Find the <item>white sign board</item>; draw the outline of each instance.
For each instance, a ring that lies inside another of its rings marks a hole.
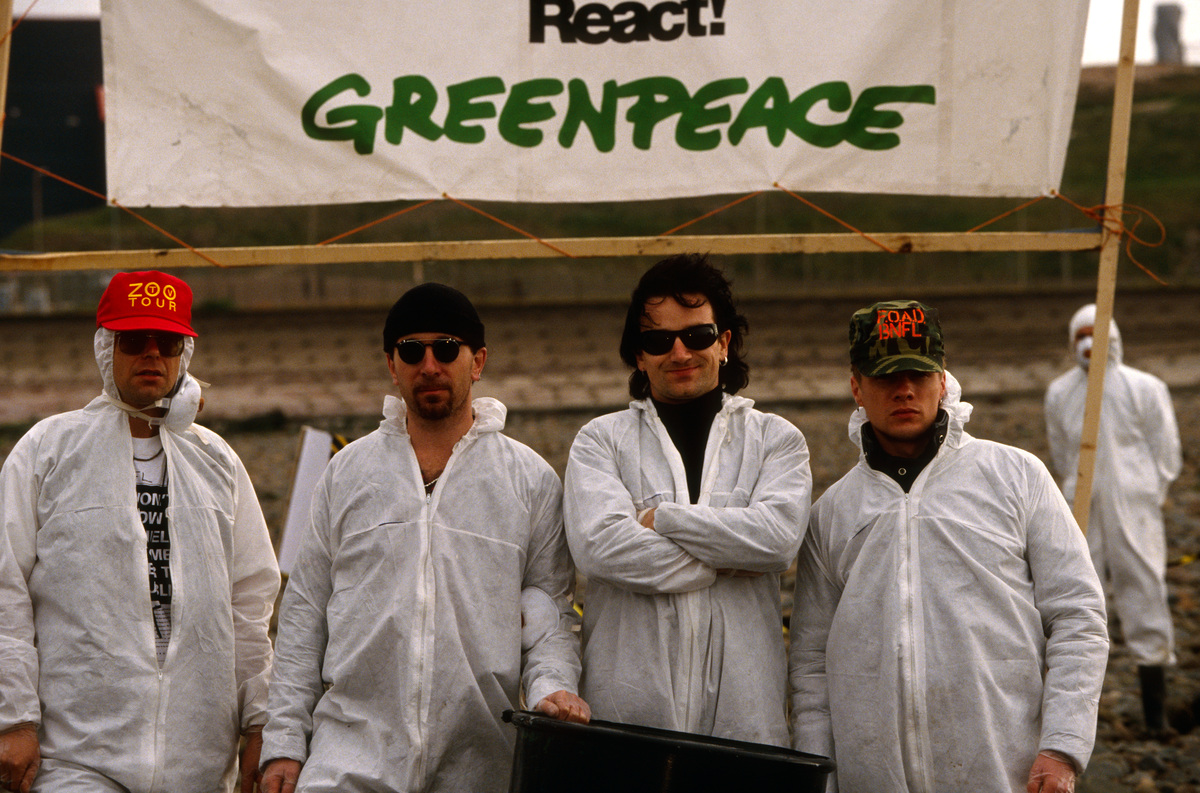
[[[525,0],[483,3],[473,0],[190,0],[165,8],[156,0],[102,0],[110,195],[124,205],[288,205],[454,197],[470,200],[613,201],[755,191],[777,183],[794,190],[993,196],[1034,196],[1058,187],[1071,126],[1088,0],[966,0],[835,3],[800,0]]]
[[[296,467],[281,539],[278,560],[281,571],[285,574],[290,574],[296,560],[301,536],[310,526],[312,497],[333,453],[333,438],[330,433],[304,425],[302,430]]]

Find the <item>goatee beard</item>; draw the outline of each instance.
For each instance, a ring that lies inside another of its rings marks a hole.
[[[453,407],[449,401],[444,402],[428,403],[418,400],[415,400],[414,410],[420,418],[427,420],[439,420],[447,418],[453,413]]]

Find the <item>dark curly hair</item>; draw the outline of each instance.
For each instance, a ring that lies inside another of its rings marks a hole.
[[[629,392],[634,399],[642,399],[651,395],[648,376],[637,368],[637,357],[640,350],[641,319],[646,315],[646,303],[653,298],[671,297],[682,305],[690,307],[699,305],[685,296],[701,294],[712,307],[715,320],[720,332],[731,331],[727,363],[719,369],[719,386],[728,394],[735,394],[749,383],[749,367],[742,357],[743,336],[748,332],[748,323],[745,317],[737,312],[732,293],[732,285],[722,272],[710,263],[707,254],[684,253],[671,256],[658,262],[643,275],[631,296],[619,349],[622,360],[633,369],[629,379]]]

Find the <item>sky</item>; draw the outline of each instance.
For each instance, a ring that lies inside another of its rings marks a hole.
[[[1084,65],[1114,64],[1118,57],[1123,0],[1091,0],[1088,25],[1082,61]],[[1182,36],[1185,63],[1192,65],[1200,64],[1200,0],[1169,0],[1183,6]],[[99,13],[99,0],[38,0],[31,17],[76,16],[96,17]],[[1153,23],[1156,5],[1163,0],[1140,0],[1136,62],[1151,63],[1157,58],[1153,38]],[[13,0],[14,14],[19,15],[32,4],[33,0]]]
[[[1122,0],[1091,0],[1082,61],[1084,65],[1115,64],[1119,54],[1119,43],[1123,6]],[[1184,62],[1190,65],[1200,65],[1200,0],[1169,0],[1183,7],[1181,40],[1184,50]],[[1163,0],[1139,0],[1138,34],[1135,59],[1139,63],[1153,63],[1157,56],[1153,35],[1155,8]]]

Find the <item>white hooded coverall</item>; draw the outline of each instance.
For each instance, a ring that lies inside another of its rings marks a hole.
[[[835,757],[841,793],[1022,791],[1039,749],[1058,750],[1084,768],[1092,749],[1108,647],[1103,597],[1081,533],[1046,467],[1034,456],[1016,448],[971,437],[964,429],[971,405],[959,401],[959,385],[947,374],[949,427],[943,445],[906,493],[891,477],[870,467],[861,451],[862,407],[850,417],[850,436],[860,450],[859,463],[817,500],[798,561],[790,656],[794,749]]]
[[[503,793],[509,786],[515,730],[500,720],[503,710],[517,707],[522,686],[529,707],[556,690],[576,691],[580,665],[572,597],[575,575],[561,527],[561,483],[551,467],[530,448],[502,434],[506,410],[496,399],[474,399],[475,423],[457,443],[431,494],[426,493],[407,429],[405,402],[388,395],[380,428],[336,453],[314,494],[311,525],[303,540],[281,606],[268,724],[264,732],[263,763],[282,757],[303,761],[299,793],[374,791],[469,793]],[[558,625],[522,654],[521,590],[540,589],[558,606]]]
[[[0,729],[24,722],[38,723],[42,767],[34,783],[34,791],[125,789],[134,793],[208,793],[233,790],[240,732],[264,723],[271,652],[267,629],[279,583],[278,567],[254,489],[239,458],[217,434],[192,423],[200,389],[185,371],[192,347],[190,338],[180,372],[185,385],[160,432],[168,469],[170,561],[173,588],[171,641],[161,669],[156,656],[147,557],[147,538],[136,501],[132,443],[127,413],[112,404],[118,395],[112,377],[112,332],[101,328],[96,337],[97,360],[105,379],[105,393],[83,409],[50,417],[36,424],[13,448],[0,473]]]
[[[1158,377],[1123,364],[1121,339],[1115,322],[1110,323],[1109,361],[1106,368],[1087,538],[1096,570],[1109,580],[1113,602],[1128,648],[1140,665],[1162,665],[1175,663],[1172,625],[1165,582],[1166,544],[1162,508],[1169,484],[1179,475],[1182,466],[1180,437],[1168,388]],[[1074,500],[1088,375],[1080,365],[1052,381],[1045,398],[1045,417],[1052,461],[1067,500]],[[1081,308],[1070,321],[1069,339],[1073,346],[1077,330],[1095,323],[1095,305]]]
[[[649,399],[632,402],[629,409],[595,419],[581,430],[571,448],[565,479],[564,514],[572,554],[588,581],[583,624],[584,662],[581,692],[596,718],[786,747],[786,652],[782,632],[779,574],[788,568],[803,537],[812,493],[808,450],[801,432],[781,417],[753,410],[751,400],[726,394],[708,435],[698,504],[691,504],[683,460]],[[638,514],[656,507],[653,530],[639,524]],[[758,572],[758,577],[717,575],[722,568]]]

